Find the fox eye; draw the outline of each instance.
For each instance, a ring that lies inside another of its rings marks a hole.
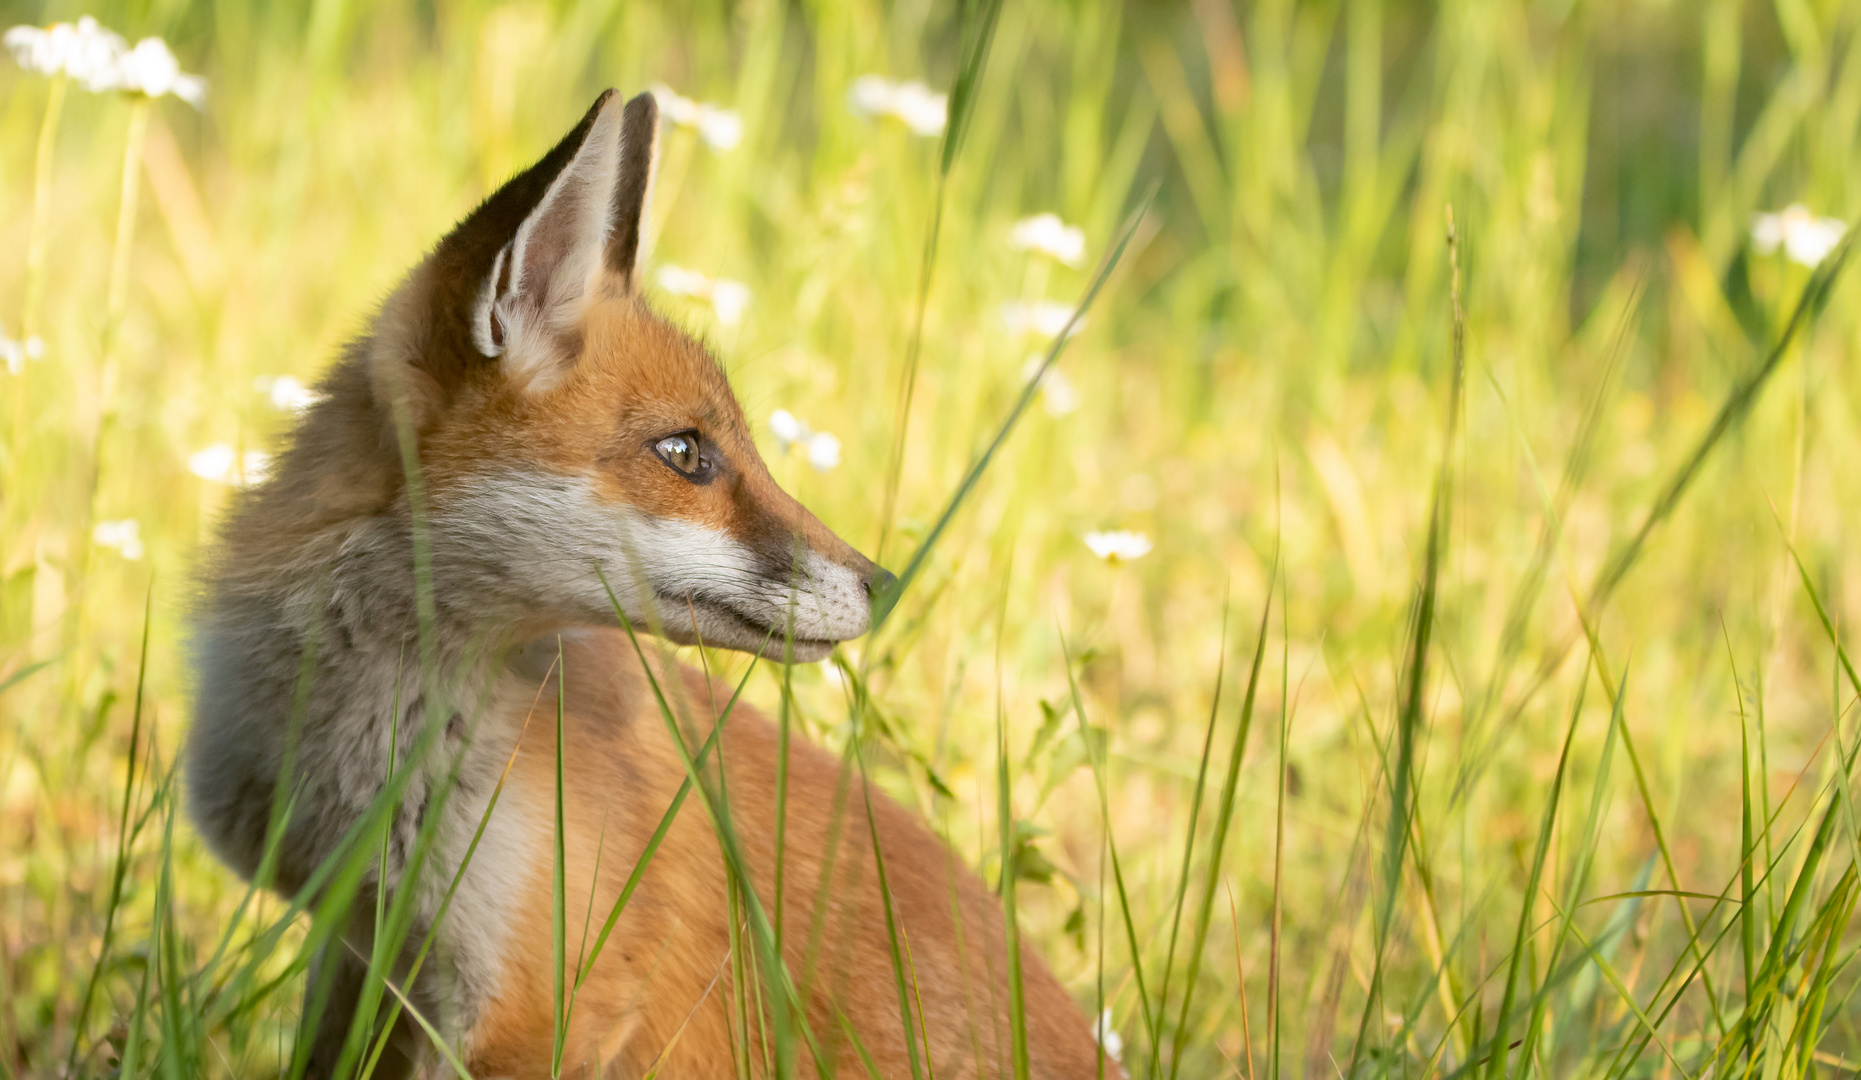
[[[654,444],[654,450],[663,461],[687,478],[697,478],[708,470],[710,463],[702,453],[700,435],[695,431],[687,431],[663,437]]]

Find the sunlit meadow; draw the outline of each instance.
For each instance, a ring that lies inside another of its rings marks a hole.
[[[1861,1068],[1855,957],[1861,822],[1850,799],[1861,681],[1843,649],[1861,612],[1861,561],[1852,531],[1861,465],[1861,280],[1841,273],[1843,223],[1861,217],[1861,4],[1848,0],[1279,0],[744,3],[131,1],[0,5],[0,27],[93,17],[127,40],[160,37],[179,66],[113,82],[0,61],[0,1076],[267,1075],[288,1071],[308,922],[219,867],[178,811],[173,765],[188,731],[187,625],[194,558],[235,486],[251,481],[328,363],[410,264],[480,197],[555,141],[603,87],[659,88],[667,123],[653,211],[652,295],[723,357],[777,478],[844,536],[897,570],[925,555],[881,632],[794,676],[805,731],[836,751],[858,738],[876,775],[996,886],[1009,868],[1016,918],[1135,1077],[1842,1075]],[[1103,288],[944,531],[934,530],[1102,267]],[[771,708],[781,669],[763,664],[746,693]],[[862,672],[877,710],[848,711]]]

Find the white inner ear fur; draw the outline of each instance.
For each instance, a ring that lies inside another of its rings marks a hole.
[[[473,343],[487,356],[500,357],[506,376],[531,392],[543,392],[560,382],[574,360],[563,345],[587,308],[601,274],[605,247],[614,225],[612,201],[621,157],[621,103],[617,96],[598,115],[582,145],[495,260],[481,288],[473,314]]]

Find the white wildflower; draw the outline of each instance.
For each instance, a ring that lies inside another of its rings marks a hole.
[[[272,406],[281,411],[302,412],[320,400],[321,396],[295,377],[288,375],[275,376],[260,376],[254,379],[254,389],[267,397]]]
[[[1096,531],[1085,533],[1084,542],[1095,555],[1109,564],[1116,565],[1143,557],[1152,550],[1152,543],[1145,534],[1131,531]]]
[[[827,432],[817,432],[807,442],[807,455],[810,464],[819,472],[827,472],[839,465],[841,458],[841,444],[837,437]]]
[[[841,444],[838,438],[829,432],[816,432],[786,409],[777,409],[770,415],[769,428],[777,443],[779,451],[785,454],[797,446],[803,450],[809,462],[817,471],[826,472],[838,466],[841,460]]]
[[[119,88],[120,82],[120,60],[127,50],[127,44],[122,37],[104,28],[92,17],[84,16],[75,23],[59,23],[43,28],[26,25],[14,26],[2,38],[18,64],[27,71],[46,76],[67,75],[87,90],[102,92]]]
[[[786,409],[777,409],[770,415],[769,428],[782,452],[786,453],[794,444],[804,441],[808,435],[808,429]]]
[[[120,91],[154,98],[172,94],[198,109],[204,106],[208,83],[203,77],[181,72],[178,60],[162,39],[149,36],[131,48],[123,37],[104,28],[88,15],[74,23],[58,23],[46,28],[15,26],[2,39],[23,69],[47,76],[64,74],[91,92]]]
[[[684,97],[663,84],[656,84],[652,89],[662,114],[668,120],[676,124],[695,128],[703,141],[717,151],[727,151],[738,145],[742,136],[742,120],[738,112]]]
[[[120,89],[154,98],[172,94],[198,110],[204,107],[208,82],[201,76],[181,72],[178,61],[164,41],[156,36],[143,39],[119,59]]]
[[[1070,379],[1057,368],[1050,368],[1041,379],[1040,391],[1045,409],[1050,416],[1061,417],[1076,411],[1080,403],[1078,391]],[[1023,380],[1034,378],[1044,362],[1044,356],[1032,355],[1022,369]]]
[[[15,376],[22,374],[26,361],[42,359],[45,351],[45,343],[37,334],[20,341],[13,340],[0,331],[0,361],[4,362],[7,374]]]
[[[1112,1011],[1107,1007],[1093,1026],[1093,1037],[1107,1055],[1115,1061],[1121,1060],[1123,1045],[1122,1037],[1112,1026]]]
[[[1752,243],[1758,253],[1768,255],[1782,247],[1791,260],[1807,267],[1816,267],[1835,248],[1845,234],[1847,227],[1840,219],[1816,216],[1805,206],[1798,202],[1777,213],[1760,213],[1752,216],[1750,228]]]
[[[141,559],[144,553],[139,521],[132,519],[98,522],[93,529],[93,539],[98,545],[115,550],[126,560],[135,561]]]
[[[710,302],[720,323],[726,326],[735,326],[740,322],[751,301],[751,292],[747,285],[727,279],[713,279],[700,272],[668,264],[659,269],[657,279],[659,287],[672,294]]]
[[[1066,329],[1074,310],[1070,305],[1049,301],[1024,302],[1012,301],[1003,305],[1001,311],[1004,324],[1010,332],[1019,335],[1032,335],[1049,338],[1056,337]],[[1086,324],[1082,316],[1068,335],[1075,334]]]
[[[1016,250],[1031,251],[1046,255],[1068,266],[1077,267],[1084,262],[1086,240],[1083,227],[1066,225],[1056,214],[1042,213],[1016,222],[1009,233],[1009,245]]]
[[[194,453],[188,460],[189,469],[197,476],[208,481],[236,486],[243,486],[263,480],[267,474],[271,457],[262,451],[247,451],[242,455],[226,443],[216,443]]]
[[[726,279],[719,279],[713,283],[710,300],[720,322],[726,326],[735,326],[740,322],[750,303],[751,293],[748,287],[742,283]]]
[[[923,136],[934,136],[942,133],[947,122],[947,98],[920,82],[894,82],[878,75],[870,74],[857,78],[849,89],[848,102],[853,111],[872,118],[892,117],[900,121],[913,133]]]

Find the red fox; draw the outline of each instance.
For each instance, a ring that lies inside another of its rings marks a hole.
[[[307,888],[382,792],[394,759],[406,784],[387,832],[386,876],[365,889],[417,897],[414,942],[433,929],[439,954],[403,992],[478,1076],[732,1077],[769,1071],[765,1046],[733,1002],[769,1002],[775,987],[766,962],[747,959],[748,929],[729,901],[726,854],[698,796],[675,819],[579,991],[559,1037],[554,926],[557,774],[560,766],[569,978],[648,844],[732,689],[652,664],[666,697],[693,710],[680,750],[622,620],[670,639],[815,662],[870,627],[872,592],[891,580],[773,482],[718,361],[641,297],[641,241],[659,119],[653,98],[606,93],[559,144],[466,217],[402,283],[328,376],[269,480],[241,494],[208,561],[196,634],[197,709],[186,761],[190,811],[210,846],[237,871],[289,894]],[[724,722],[712,771],[736,829],[741,871],[770,920],[780,920],[782,959],[796,989],[799,1074],[1011,1076],[1012,1018],[1004,917],[986,887],[932,832],[825,752],[798,739],[789,750],[781,911],[775,910],[777,727],[741,706]],[[1025,1026],[1033,1076],[1080,1078],[1106,1068],[1085,1017],[1054,976],[1024,950]],[[333,1075],[364,984],[373,906],[326,948],[310,981],[328,1003],[307,1044],[310,1075]],[[379,1076],[439,1068],[405,1018]],[[909,1027],[903,1016],[888,921],[908,953]],[[402,875],[420,842],[431,853],[422,873]],[[464,865],[458,890],[434,928],[446,886]]]

